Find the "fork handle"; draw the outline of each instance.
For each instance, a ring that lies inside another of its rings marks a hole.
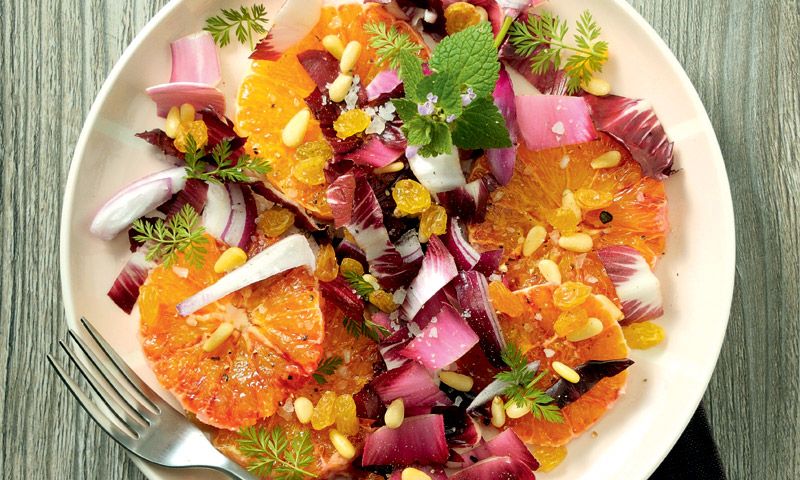
[[[233,479],[240,480],[257,480],[257,477],[241,466],[227,457],[221,454],[222,458],[218,459],[218,463],[213,465],[207,466],[211,469],[225,474]]]

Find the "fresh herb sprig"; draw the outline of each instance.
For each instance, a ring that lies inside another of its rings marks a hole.
[[[199,217],[195,209],[190,204],[185,204],[177,214],[167,221],[161,219],[151,222],[140,219],[134,221],[132,227],[135,233],[134,240],[146,244],[147,251],[146,258],[150,261],[156,261],[160,260],[168,267],[174,264],[177,259],[179,253],[183,253],[186,262],[197,268],[201,268],[204,263],[204,258],[207,251],[205,247],[208,241],[204,235],[206,230],[199,223]]]
[[[267,19],[265,6],[260,4],[249,7],[243,6],[238,9],[222,9],[221,14],[207,19],[204,30],[210,32],[217,44],[221,47],[227,46],[230,42],[231,32],[234,32],[237,39],[241,44],[249,45],[250,49],[254,49],[254,35],[263,35],[266,31]]]
[[[510,370],[498,373],[494,378],[510,384],[504,393],[508,401],[520,407],[527,407],[535,418],[554,423],[563,423],[563,417],[558,407],[553,403],[554,399],[538,388],[537,383],[549,372],[545,371],[538,374],[528,368],[528,361],[516,345],[510,342],[502,352],[501,356],[504,363],[508,366]]]
[[[383,23],[372,22],[364,25],[364,31],[372,36],[369,42],[370,46],[375,49],[381,63],[386,62],[392,68],[399,68],[399,56],[405,53],[407,54],[416,55],[422,50],[422,46],[412,40],[407,33],[399,32],[393,25],[390,29]]]
[[[392,100],[399,116],[403,121],[403,131],[410,145],[419,147],[420,156],[431,157],[451,153],[454,146],[469,150],[510,147],[512,144],[504,118],[492,99],[492,93],[498,79],[500,66],[491,27],[486,21],[446,37],[438,44],[427,65],[433,71],[428,75],[423,74],[421,59],[412,52],[401,49],[391,49],[387,51],[388,58],[396,62],[405,90],[405,98]],[[378,32],[387,31],[387,35],[401,35],[392,27],[387,30],[384,25]]]
[[[312,375],[317,384],[322,385],[327,383],[325,376],[333,374],[343,363],[343,358],[336,356],[325,358],[322,362],[320,362],[316,370]]]
[[[353,271],[348,271],[343,273],[343,277],[347,280],[351,287],[360,297],[365,298],[369,297],[369,295],[375,291],[374,286],[364,279],[363,276]]]
[[[304,431],[288,439],[284,431],[277,426],[269,430],[252,426],[239,431],[241,437],[238,441],[239,450],[252,461],[247,469],[259,477],[266,477],[278,480],[301,480],[307,478],[317,478],[316,474],[305,469],[316,461],[309,433]]]
[[[185,158],[187,177],[209,182],[221,183],[225,182],[244,183],[252,181],[245,171],[263,175],[271,170],[270,163],[266,160],[256,157],[252,157],[247,154],[243,154],[234,162],[232,155],[231,141],[225,139],[219,142],[211,151],[210,158],[205,149],[198,147],[195,139],[190,134],[186,140],[186,149]]]
[[[533,73],[543,74],[551,68],[560,69],[562,65],[568,77],[567,87],[569,92],[574,93],[591,80],[595,73],[600,72],[608,58],[608,42],[599,39],[602,30],[592,16],[591,12],[587,10],[581,15],[576,24],[577,32],[574,36],[574,46],[566,42],[568,31],[567,22],[546,11],[541,16],[529,15],[527,22],[521,21],[514,22],[509,35],[512,44],[520,55],[531,57]],[[570,52],[565,62],[561,55]]]
[[[376,342],[380,341],[391,333],[389,330],[382,326],[377,324],[370,320],[365,318],[363,321],[358,321],[346,316],[343,320],[344,327],[350,335],[357,339],[364,336]]]

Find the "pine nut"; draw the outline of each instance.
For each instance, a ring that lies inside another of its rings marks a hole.
[[[562,278],[560,270],[557,264],[553,260],[547,259],[543,259],[538,262],[538,268],[540,272],[546,281],[551,284],[556,285],[560,285],[562,281]]]
[[[518,406],[515,402],[511,402],[506,405],[506,413],[508,417],[512,419],[517,419],[522,417],[530,413],[529,407],[525,406]]]
[[[574,370],[570,367],[560,362],[556,361],[552,363],[552,367],[555,372],[564,379],[571,383],[576,383],[580,381],[580,375]]]
[[[313,414],[314,404],[306,397],[302,396],[294,399],[294,410],[298,420],[301,424],[305,424],[309,423]]]
[[[582,218],[582,213],[581,209],[577,203],[574,194],[571,190],[567,189],[562,192],[562,208],[568,209],[574,213],[578,218]]]
[[[181,123],[188,123],[194,121],[196,115],[196,111],[193,105],[188,103],[183,103],[180,108],[180,115]]]
[[[547,233],[546,229],[540,225],[536,225],[528,231],[523,247],[523,256],[528,257],[541,247],[546,237]]]
[[[373,173],[377,175],[391,173],[396,173],[403,170],[405,166],[403,162],[397,161],[399,162],[394,162],[383,167],[377,168],[373,170]]]
[[[593,77],[584,87],[584,90],[593,95],[598,96],[605,96],[609,94],[611,90],[611,86],[609,82],[603,79],[597,77]]]
[[[504,425],[506,421],[506,417],[505,406],[503,401],[501,397],[495,396],[492,401],[491,408],[491,423],[495,428],[500,428]]]
[[[402,424],[404,420],[404,402],[401,397],[391,402],[384,416],[384,420],[387,427],[394,429],[399,428]]]
[[[425,473],[415,468],[409,467],[403,470],[401,474],[401,480],[431,480],[431,477]]]
[[[592,250],[593,244],[592,237],[584,233],[578,233],[570,235],[565,235],[560,237],[558,242],[560,247],[566,250],[578,253],[586,253]]]
[[[464,392],[469,392],[472,388],[474,384],[474,381],[472,377],[454,372],[446,371],[440,371],[439,376],[442,383],[456,390]]]
[[[179,107],[175,106],[170,109],[166,118],[165,127],[165,132],[169,138],[173,139],[176,137],[181,124],[181,115]]]
[[[593,337],[601,333],[604,328],[603,324],[598,318],[590,317],[585,326],[577,331],[570,334],[565,338],[571,342],[579,342]]]
[[[240,247],[233,247],[224,251],[214,264],[214,271],[217,273],[227,273],[240,267],[245,264],[248,258],[246,253]]]
[[[234,329],[233,323],[224,322],[217,327],[217,328],[203,344],[203,350],[210,353],[215,350],[233,333]]]
[[[285,145],[290,148],[298,147],[303,141],[305,137],[311,117],[311,112],[307,109],[303,109],[298,112],[291,118],[282,131],[282,140]]]
[[[336,35],[332,35],[323,36],[322,43],[323,47],[332,55],[337,59],[341,59],[345,47],[341,39]]]
[[[332,101],[336,103],[343,101],[352,86],[353,78],[351,74],[340,73],[329,88],[329,96]]]
[[[343,73],[350,73],[355,67],[362,51],[362,45],[357,41],[350,41],[346,46],[341,56],[340,65],[340,71]]]
[[[615,150],[612,150],[601,155],[594,159],[591,163],[591,167],[594,169],[612,168],[617,166],[620,164],[622,156],[620,152]]]
[[[606,296],[602,294],[594,294],[594,298],[601,304],[603,309],[610,316],[612,320],[618,322],[622,320],[625,316],[623,312],[617,306],[617,305]]]
[[[329,439],[339,454],[347,460],[354,458],[356,452],[354,446],[348,438],[335,429],[331,429],[329,433]]]

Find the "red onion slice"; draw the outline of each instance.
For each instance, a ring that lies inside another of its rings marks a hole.
[[[172,61],[172,70],[170,83],[185,82],[191,82],[203,84],[214,87],[221,81],[221,72],[217,49],[212,36],[209,32],[201,31],[181,38],[171,43]]]
[[[458,360],[479,342],[479,338],[457,311],[450,304],[444,304],[438,314],[432,318],[428,324],[399,354],[417,361],[426,367],[433,370],[440,369]]]
[[[396,429],[382,427],[366,437],[362,462],[363,466],[378,465],[405,466],[414,464],[433,465],[441,465],[447,461],[449,454],[445,434],[443,416],[430,414],[406,418],[400,427]]]
[[[545,95],[516,96],[516,103],[517,117],[521,134],[529,150],[536,151],[588,142],[597,139],[597,133],[589,113],[589,107],[585,99],[580,97]]]
[[[418,148],[414,147],[407,147],[406,152],[410,168],[421,184],[430,192],[434,194],[453,190],[466,184],[466,180],[462,171],[458,151],[456,148],[452,152],[434,157],[424,157],[418,154]]]
[[[208,108],[212,108],[218,112],[225,112],[226,107],[226,103],[224,95],[219,89],[202,83],[190,82],[178,82],[172,83],[156,85],[146,89],[146,92],[156,104],[158,116],[165,118],[172,107],[179,106],[185,103],[191,104],[198,111]]]

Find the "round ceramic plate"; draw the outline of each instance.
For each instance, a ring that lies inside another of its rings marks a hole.
[[[662,461],[680,435],[700,401],[715,366],[726,329],[733,288],[735,252],[734,222],[729,187],[719,146],[704,107],[681,66],[656,33],[624,0],[595,0],[591,9],[611,47],[612,57],[604,73],[618,95],[649,99],[675,145],[677,173],[666,182],[672,227],[667,252],[656,271],[664,290],[666,315],[661,322],[668,332],[667,341],[653,350],[632,352],[636,365],[631,370],[626,396],[589,433],[570,444],[568,458],[554,473],[538,475],[545,480],[646,479]],[[115,191],[143,175],[166,168],[163,156],[133,134],[159,125],[154,105],[144,93],[146,87],[168,81],[170,70],[170,41],[201,29],[205,19],[225,7],[239,6],[243,0],[173,0],[149,23],[128,48],[107,79],[92,108],[77,145],[65,193],[61,230],[61,274],[66,312],[69,325],[77,329],[77,318],[85,315],[144,379],[162,393],[144,362],[137,336],[138,314],[125,315],[105,295],[129,255],[127,238],[123,235],[109,243],[90,236],[88,227],[94,213]],[[247,68],[247,51],[231,45],[221,50],[224,91],[232,106],[238,84]],[[219,478],[207,472],[169,471],[136,461],[150,479]],[[586,7],[584,0],[558,0],[545,7],[572,20]],[[279,1],[268,1],[266,6],[274,13]]]

